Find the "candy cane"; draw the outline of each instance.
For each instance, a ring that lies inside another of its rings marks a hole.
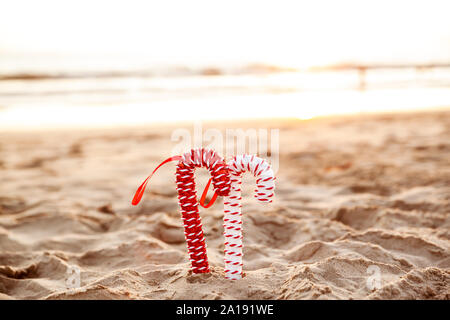
[[[241,190],[242,176],[244,172],[249,171],[256,177],[256,188],[254,196],[260,201],[270,203],[275,190],[275,179],[273,171],[267,161],[254,155],[238,155],[228,162],[228,166],[231,176],[231,190],[228,196],[224,197],[224,216],[225,256],[224,261],[226,278],[233,280],[237,280],[242,278],[242,260],[243,252],[242,235]]]
[[[215,192],[212,203],[217,195],[224,196],[228,195],[230,191],[230,175],[226,164],[223,158],[218,155],[214,150],[203,149],[193,149],[182,156],[178,156],[167,159],[157,167],[138,189],[132,202],[133,205],[137,205],[142,197],[144,191],[149,179],[160,166],[170,161],[179,160],[176,169],[176,181],[180,208],[184,225],[184,231],[191,263],[192,269],[194,273],[205,273],[209,272],[209,267],[206,249],[206,244],[202,228],[202,225],[198,207],[194,172],[196,167],[205,167],[210,172]]]

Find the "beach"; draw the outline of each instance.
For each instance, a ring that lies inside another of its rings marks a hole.
[[[450,111],[445,111],[342,116],[302,120],[265,120],[204,123],[204,128],[279,128],[279,165],[273,204],[260,204],[253,197],[254,179],[246,176],[243,189],[244,277],[237,281],[225,280],[223,266],[223,203],[220,197],[212,208],[200,210],[206,238],[211,274],[191,274],[174,180],[175,166],[169,163],[153,177],[139,206],[131,206],[131,200],[138,186],[159,163],[169,156],[174,143],[169,139],[177,124],[118,128],[1,132],[0,141],[0,299],[450,299]],[[200,194],[208,177],[206,170],[198,170],[198,190]]]

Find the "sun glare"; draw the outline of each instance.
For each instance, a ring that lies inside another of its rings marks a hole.
[[[5,127],[40,127],[75,125],[89,126],[144,123],[171,120],[268,117],[292,117],[303,119],[334,114],[411,109],[450,105],[448,66],[440,77],[433,77],[434,70],[425,72],[413,64],[450,63],[450,7],[447,1],[398,1],[382,0],[370,3],[354,0],[340,1],[228,1],[220,3],[209,1],[63,1],[51,0],[33,1],[16,0],[3,5],[0,11],[0,74],[17,78],[0,82],[0,126]],[[358,70],[316,72],[311,67],[345,64],[365,64],[378,65],[401,64],[412,70],[390,71],[379,82],[371,72],[360,81]],[[364,83],[367,79],[376,84],[365,92]],[[290,72],[282,73],[280,67],[288,67]],[[262,71],[251,66],[268,67]],[[194,115],[189,109],[197,110]]]
[[[378,1],[370,4],[357,1],[276,2],[258,1],[228,1],[220,5],[210,1],[76,1],[66,2],[47,0],[32,2],[19,0],[7,3],[0,12],[0,47],[4,52],[35,53],[56,53],[65,54],[145,56],[156,61],[204,63],[210,61],[260,61],[302,68],[345,61],[364,60],[372,61],[387,60],[399,61],[425,59],[433,55],[435,60],[447,58],[450,51],[450,33],[447,3],[440,1]]]

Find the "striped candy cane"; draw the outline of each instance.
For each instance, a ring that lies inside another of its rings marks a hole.
[[[184,225],[184,231],[191,263],[192,269],[194,273],[206,273],[210,271],[207,257],[206,246],[201,220],[199,213],[194,172],[196,167],[204,167],[211,173],[215,194],[212,203],[217,195],[224,196],[229,194],[230,190],[230,174],[223,158],[218,155],[214,150],[203,149],[193,149],[182,156],[171,157],[160,164],[138,189],[132,202],[133,205],[137,205],[142,197],[144,191],[149,179],[158,168],[169,161],[179,160],[176,169],[176,181],[180,208]]]
[[[267,161],[254,155],[238,155],[228,162],[228,166],[231,176],[231,190],[228,196],[224,197],[224,215],[225,259],[224,257],[226,278],[233,280],[237,280],[242,278],[242,268],[243,264],[242,260],[243,252],[242,236],[241,189],[242,177],[243,173],[247,171],[252,173],[256,178],[256,185],[255,196],[259,201],[271,203],[274,194],[275,184],[275,179],[273,171],[271,167]]]
[[[230,177],[225,161],[212,150],[196,149],[184,154],[177,166],[176,178],[177,182],[178,197],[185,229],[185,235],[192,266],[193,273],[205,273],[209,272],[209,267],[207,257],[205,239],[203,233],[201,219],[199,214],[194,173],[196,167],[204,167],[208,169],[211,175],[214,188],[217,194],[223,196],[228,195],[230,191]]]

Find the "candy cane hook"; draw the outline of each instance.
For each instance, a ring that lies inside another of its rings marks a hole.
[[[256,178],[256,187],[254,196],[260,201],[270,203],[274,194],[275,184],[275,179],[273,171],[271,167],[267,161],[254,155],[238,155],[228,162],[228,166],[231,176],[231,190],[228,196],[224,197],[224,213],[225,259],[224,257],[226,278],[233,280],[237,280],[242,278],[242,268],[243,264],[242,260],[243,252],[242,233],[241,192],[242,174],[247,171],[252,173]]]
[[[132,204],[137,205],[142,197],[144,191],[149,179],[156,170],[162,165],[170,161],[179,160],[176,169],[176,181],[180,208],[184,225],[184,231],[191,263],[192,269],[194,273],[205,273],[209,272],[209,266],[207,256],[205,239],[203,233],[201,220],[198,207],[194,172],[196,167],[204,167],[211,173],[215,194],[222,196],[228,195],[230,191],[230,175],[226,164],[223,158],[218,155],[214,150],[203,149],[193,149],[180,156],[169,158],[159,165],[137,190],[134,198]],[[215,196],[211,201],[215,201]]]

